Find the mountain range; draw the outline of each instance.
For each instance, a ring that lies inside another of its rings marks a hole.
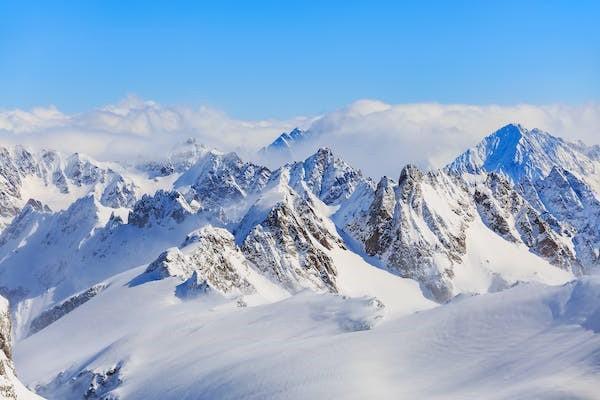
[[[388,397],[465,398],[597,398],[600,342],[600,236],[600,147],[569,142],[542,131],[511,123],[495,132],[442,168],[428,171],[408,164],[394,177],[368,177],[324,147],[302,161],[290,161],[274,169],[240,159],[239,155],[206,148],[190,139],[159,160],[132,165],[97,161],[84,155],[47,151],[35,152],[19,146],[0,149],[0,294],[8,299],[0,320],[0,341],[7,367],[0,368],[0,392],[11,398],[87,399],[242,398],[384,398]],[[294,158],[294,147],[309,143],[311,133],[294,129],[261,150],[261,157]]]

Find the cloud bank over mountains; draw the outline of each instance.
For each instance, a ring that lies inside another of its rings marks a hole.
[[[600,143],[600,104],[591,104],[579,106],[555,105],[540,106],[530,105],[499,106],[495,105],[474,105],[412,104],[389,105],[378,101],[363,100],[354,103],[346,108],[327,114],[315,121],[310,128],[320,145],[334,147],[346,160],[364,169],[368,174],[375,175],[387,174],[394,177],[404,164],[413,163],[423,167],[440,167],[451,161],[458,154],[480,141],[482,137],[509,123],[516,122],[530,128],[539,128],[571,141],[581,140],[590,145]]]
[[[20,143],[35,148],[50,148],[68,152],[83,152],[101,160],[136,160],[163,155],[171,147],[191,137],[204,144],[225,151],[237,151],[244,158],[257,158],[255,151],[274,140],[280,133],[298,126],[311,132],[314,139],[295,151],[299,159],[313,152],[316,147],[328,146],[371,176],[388,175],[395,176],[404,164],[409,162],[425,167],[439,167],[448,162],[459,153],[478,142],[483,136],[510,122],[516,122],[531,128],[535,127],[572,141],[581,140],[590,145],[600,143],[600,104],[572,105],[449,105],[432,103],[391,105],[377,100],[359,100],[346,107],[322,115],[287,119],[249,120],[236,119],[217,109],[205,107],[168,106],[130,96],[117,104],[104,106],[87,112],[69,115],[52,106],[27,110],[0,110],[0,141],[4,144]]]
[[[5,144],[19,143],[36,148],[50,148],[68,152],[83,152],[101,160],[133,160],[159,157],[172,147],[192,137],[205,144],[226,151],[233,151],[267,142],[284,130],[290,129],[306,120],[302,118],[286,121],[268,120],[245,121],[232,118],[220,111],[209,107],[196,108],[176,106],[167,106],[133,96],[129,96],[117,104],[104,106],[84,113],[69,115],[62,112],[53,106],[28,110],[0,110],[0,140]]]

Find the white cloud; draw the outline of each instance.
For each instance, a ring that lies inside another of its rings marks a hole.
[[[538,106],[532,105],[498,106],[423,104],[392,105],[373,100],[361,100],[341,109],[316,117],[300,117],[288,120],[239,120],[211,107],[170,107],[131,96],[118,103],[75,115],[67,115],[52,107],[34,109],[30,111],[16,110],[0,111],[0,141],[9,144],[19,143],[36,148],[52,148],[67,152],[81,151],[100,159],[134,159],[164,155],[166,149],[192,136],[206,145],[226,151],[238,151],[243,157],[252,158],[258,148],[270,142],[282,132],[297,126],[308,127],[317,134],[319,139],[301,151],[300,157],[307,155],[320,146],[329,146],[350,162],[375,178],[384,174],[395,177],[404,164],[410,162],[424,167],[441,166],[488,134],[509,122],[517,122],[531,128],[536,127],[570,140],[582,140],[588,144],[600,144],[600,103],[577,106],[557,105]]]
[[[325,146],[333,148],[353,165],[360,166],[367,174],[376,177],[386,174],[395,177],[405,163],[413,163],[423,167],[440,167],[449,162],[460,153],[479,142],[486,135],[511,122],[520,123],[529,128],[538,128],[572,141],[581,140],[590,145],[600,143],[600,104],[591,104],[579,106],[554,105],[542,106],[531,105],[497,106],[422,104],[387,105],[378,101],[362,100],[343,109],[330,113],[315,121],[310,128],[318,139],[300,152],[308,154],[316,147]]]
[[[193,108],[164,106],[152,101],[144,101],[132,95],[117,104],[105,106],[88,112],[72,115],[65,115],[53,107],[34,109],[30,111],[16,110],[0,111],[0,140],[5,144],[22,144],[35,148],[49,148],[67,152],[82,152],[102,160],[138,159],[163,155],[171,147],[192,137],[208,146],[227,151],[238,151],[243,154],[248,155],[284,131],[289,130],[300,124],[304,124],[309,119],[300,117],[286,121],[274,120],[264,120],[248,121],[235,119],[218,110],[208,107]]]

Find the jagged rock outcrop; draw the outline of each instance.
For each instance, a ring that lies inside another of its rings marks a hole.
[[[199,208],[198,204],[194,202],[190,203],[185,199],[184,195],[177,191],[169,191],[159,190],[153,196],[149,195],[144,195],[139,201],[135,203],[132,210],[129,214],[128,221],[131,224],[141,228],[153,225],[163,225],[173,221],[180,223],[188,216],[197,212]]]
[[[0,399],[9,400],[42,399],[32,393],[28,393],[22,384],[16,377],[14,365],[12,357],[11,332],[11,322],[8,301],[0,296]]]
[[[597,196],[587,184],[565,169],[554,167],[546,178],[536,182],[535,186],[542,205],[540,212],[548,213],[555,222],[556,227],[574,246],[576,257],[586,269],[590,270],[600,266],[600,213],[600,201]]]
[[[90,300],[104,290],[107,286],[103,284],[99,284],[91,287],[83,292],[69,298],[57,305],[43,312],[31,321],[29,329],[29,336],[43,329],[56,321],[83,304]]]
[[[113,175],[107,184],[99,199],[100,203],[108,207],[117,208],[124,207],[128,208],[133,206],[137,199],[138,187],[132,182],[127,182],[121,175]]]
[[[79,153],[75,153],[66,159],[66,164],[64,168],[64,174],[75,186],[91,185],[99,182],[104,183],[107,177],[108,171],[103,169],[96,165],[87,157],[83,156]]]
[[[365,180],[360,171],[354,169],[344,161],[335,157],[330,149],[325,148],[321,148],[315,153],[302,162],[296,162],[282,167],[283,170],[287,170],[289,178],[288,184],[299,193],[308,190],[327,205],[337,205],[350,197],[358,185]],[[280,170],[274,173],[275,176],[279,175],[283,172]]]
[[[205,294],[212,292],[213,290],[207,280],[202,278],[198,273],[198,271],[194,271],[190,277],[182,283],[176,287],[176,291],[175,292],[176,296],[182,299],[187,299],[196,297]]]
[[[8,303],[4,298],[0,297],[0,396],[4,399],[17,399],[13,381],[14,378],[14,366],[12,362],[11,330],[10,317]]]
[[[49,398],[82,398],[86,400],[118,400],[121,398],[114,392],[123,382],[123,362],[120,362],[115,365],[106,369],[84,369],[73,372],[66,371],[58,374],[55,379],[48,383],[36,386],[36,392]]]
[[[416,279],[431,298],[441,301],[448,299],[453,293],[453,265],[459,264],[466,251],[465,230],[473,217],[469,204],[468,192],[461,184],[442,172],[434,172],[424,173],[414,166],[408,165],[402,170],[397,184],[385,177],[378,184],[372,197],[372,201],[367,210],[356,214],[354,219],[347,219],[343,229],[361,244],[367,254],[381,259],[386,267],[401,276]]]
[[[240,238],[242,242],[241,249],[245,256],[263,273],[293,292],[307,287],[322,290],[337,291],[335,283],[336,268],[332,259],[325,251],[343,247],[341,240],[326,226],[326,222],[315,209],[311,196],[300,196],[284,184],[275,187],[272,191],[279,191],[280,199],[267,207],[259,201],[248,213],[239,226],[246,227],[251,224],[247,222],[251,220],[254,225],[247,234],[243,233]],[[268,199],[274,194],[265,194]]]
[[[251,163],[245,163],[234,153],[223,154],[215,151],[210,151],[183,174],[175,183],[174,187],[190,187],[192,198],[200,203],[204,209],[220,210],[227,205],[243,199],[252,194],[257,194],[266,186],[271,173],[267,168]]]
[[[188,289],[194,286],[193,281],[197,286],[205,280],[206,285],[225,295],[235,295],[252,293],[254,290],[247,278],[250,268],[241,252],[236,245],[233,235],[224,229],[214,227],[209,225],[189,234],[180,248],[171,248],[162,253],[156,260],[149,264],[144,274],[157,279],[163,279],[169,277],[177,277],[184,281],[195,276],[194,280],[184,285]]]
[[[148,265],[144,273],[150,274],[157,279],[162,279],[174,276],[184,278],[193,271],[192,267],[188,265],[188,261],[178,247],[174,247],[164,251],[164,252],[160,254],[158,258]]]
[[[515,242],[521,241],[535,254],[547,260],[554,265],[577,274],[581,273],[581,265],[570,247],[565,243],[569,240],[560,236],[560,232],[555,232],[552,228],[552,221],[548,222],[541,213],[532,207],[530,203],[515,190],[505,176],[491,173],[486,178],[482,185],[477,185],[474,191],[474,198],[479,214],[488,227],[507,240]]]
[[[395,185],[389,178],[383,177],[377,185],[373,201],[368,211],[368,222],[366,225],[367,232],[365,232],[365,251],[370,255],[374,255],[382,251],[388,244],[384,238],[387,223],[393,218],[396,202]]]

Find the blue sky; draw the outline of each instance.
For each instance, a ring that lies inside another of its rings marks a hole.
[[[5,1],[0,1],[0,108],[24,108],[52,104],[69,113],[116,101],[130,93],[166,104],[211,105],[240,118],[287,117],[325,112],[362,98],[375,98],[390,103],[432,102],[481,104],[552,103],[580,104],[600,101],[600,1],[499,1],[389,2],[367,1],[155,1]]]

